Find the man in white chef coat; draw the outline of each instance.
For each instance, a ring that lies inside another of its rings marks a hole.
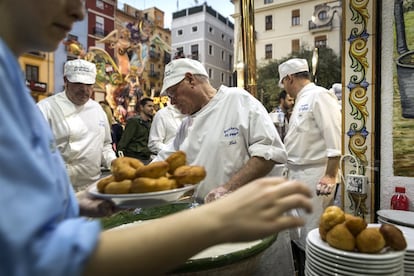
[[[112,147],[112,142],[110,128],[107,117],[99,103],[90,98],[92,94],[96,76],[96,65],[83,59],[74,59],[66,62],[64,68],[64,76],[65,90],[52,96],[40,101],[37,105],[49,124],[56,139],[57,147],[61,153],[65,162],[66,168],[72,183],[76,191],[81,191],[96,181],[101,177],[101,165],[105,166],[109,169],[111,163],[116,157],[115,153]]]
[[[187,160],[189,164],[204,166],[208,175],[198,186],[195,192],[196,199],[201,202],[214,200],[240,187],[254,179],[268,175],[277,163],[285,163],[287,155],[283,144],[266,110],[261,103],[248,92],[240,88],[231,88],[223,85],[216,89],[210,85],[208,75],[203,65],[198,61],[186,58],[172,60],[166,67],[161,95],[169,95],[171,102],[182,114],[187,115],[184,119],[174,141],[157,155],[156,161],[166,159],[173,151],[182,150],[187,153]]]

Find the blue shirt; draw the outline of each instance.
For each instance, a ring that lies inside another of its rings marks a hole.
[[[19,65],[14,55],[0,37],[0,115],[2,119],[0,126],[0,248],[0,274],[9,276],[18,275],[24,276],[47,275],[80,275],[87,260],[96,245],[101,228],[98,222],[79,217],[79,207],[59,152],[56,148],[54,139],[49,127],[35,104],[27,88]]]

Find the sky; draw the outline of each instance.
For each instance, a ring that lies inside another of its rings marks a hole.
[[[231,22],[234,22],[233,18],[230,15],[234,13],[234,6],[230,0],[118,0],[118,8],[122,9],[124,3],[136,8],[142,10],[147,8],[156,7],[164,12],[164,22],[165,28],[170,28],[172,19],[172,13],[180,10],[199,5],[201,5],[205,2],[215,10],[225,17],[229,18]]]

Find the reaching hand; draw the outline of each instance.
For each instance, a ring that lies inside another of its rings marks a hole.
[[[76,194],[80,208],[80,216],[97,217],[103,217],[112,215],[115,211],[115,205],[112,201],[101,199],[95,198],[90,195],[85,191],[81,191]]]
[[[310,198],[312,197],[310,189],[303,183],[296,181],[288,181],[283,178],[270,177],[258,179],[240,188],[223,198],[203,206],[206,208],[211,206],[210,210],[216,213],[216,215],[205,215],[205,217],[216,217],[221,218],[220,222],[223,235],[230,231],[227,235],[231,237],[231,241],[237,241],[250,240],[273,234],[288,228],[303,226],[305,221],[302,217],[298,217],[287,215],[287,212],[293,209],[302,208],[308,213],[312,211],[312,204]],[[217,217],[217,212],[221,213]]]
[[[216,200],[226,195],[231,192],[226,188],[222,186],[219,186],[211,191],[205,196],[204,201],[206,203],[208,203]]]

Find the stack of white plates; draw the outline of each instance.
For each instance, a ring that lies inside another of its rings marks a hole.
[[[387,223],[392,224],[398,227],[403,233],[407,243],[407,247],[404,258],[404,270],[406,276],[414,275],[414,212],[403,211],[397,210],[380,210],[377,212],[378,216],[378,222],[383,223],[381,224]]]
[[[397,210],[385,209],[377,211],[378,218],[378,222],[383,223],[389,223],[404,226],[410,227],[414,228],[414,212]]]
[[[307,236],[305,275],[311,276],[332,275],[354,276],[367,275],[404,276],[404,255],[405,251],[393,251],[389,250],[376,254],[368,254],[356,252],[351,252],[335,249],[321,239],[319,233],[319,229],[313,229]],[[370,224],[369,227],[379,227],[379,224]]]

